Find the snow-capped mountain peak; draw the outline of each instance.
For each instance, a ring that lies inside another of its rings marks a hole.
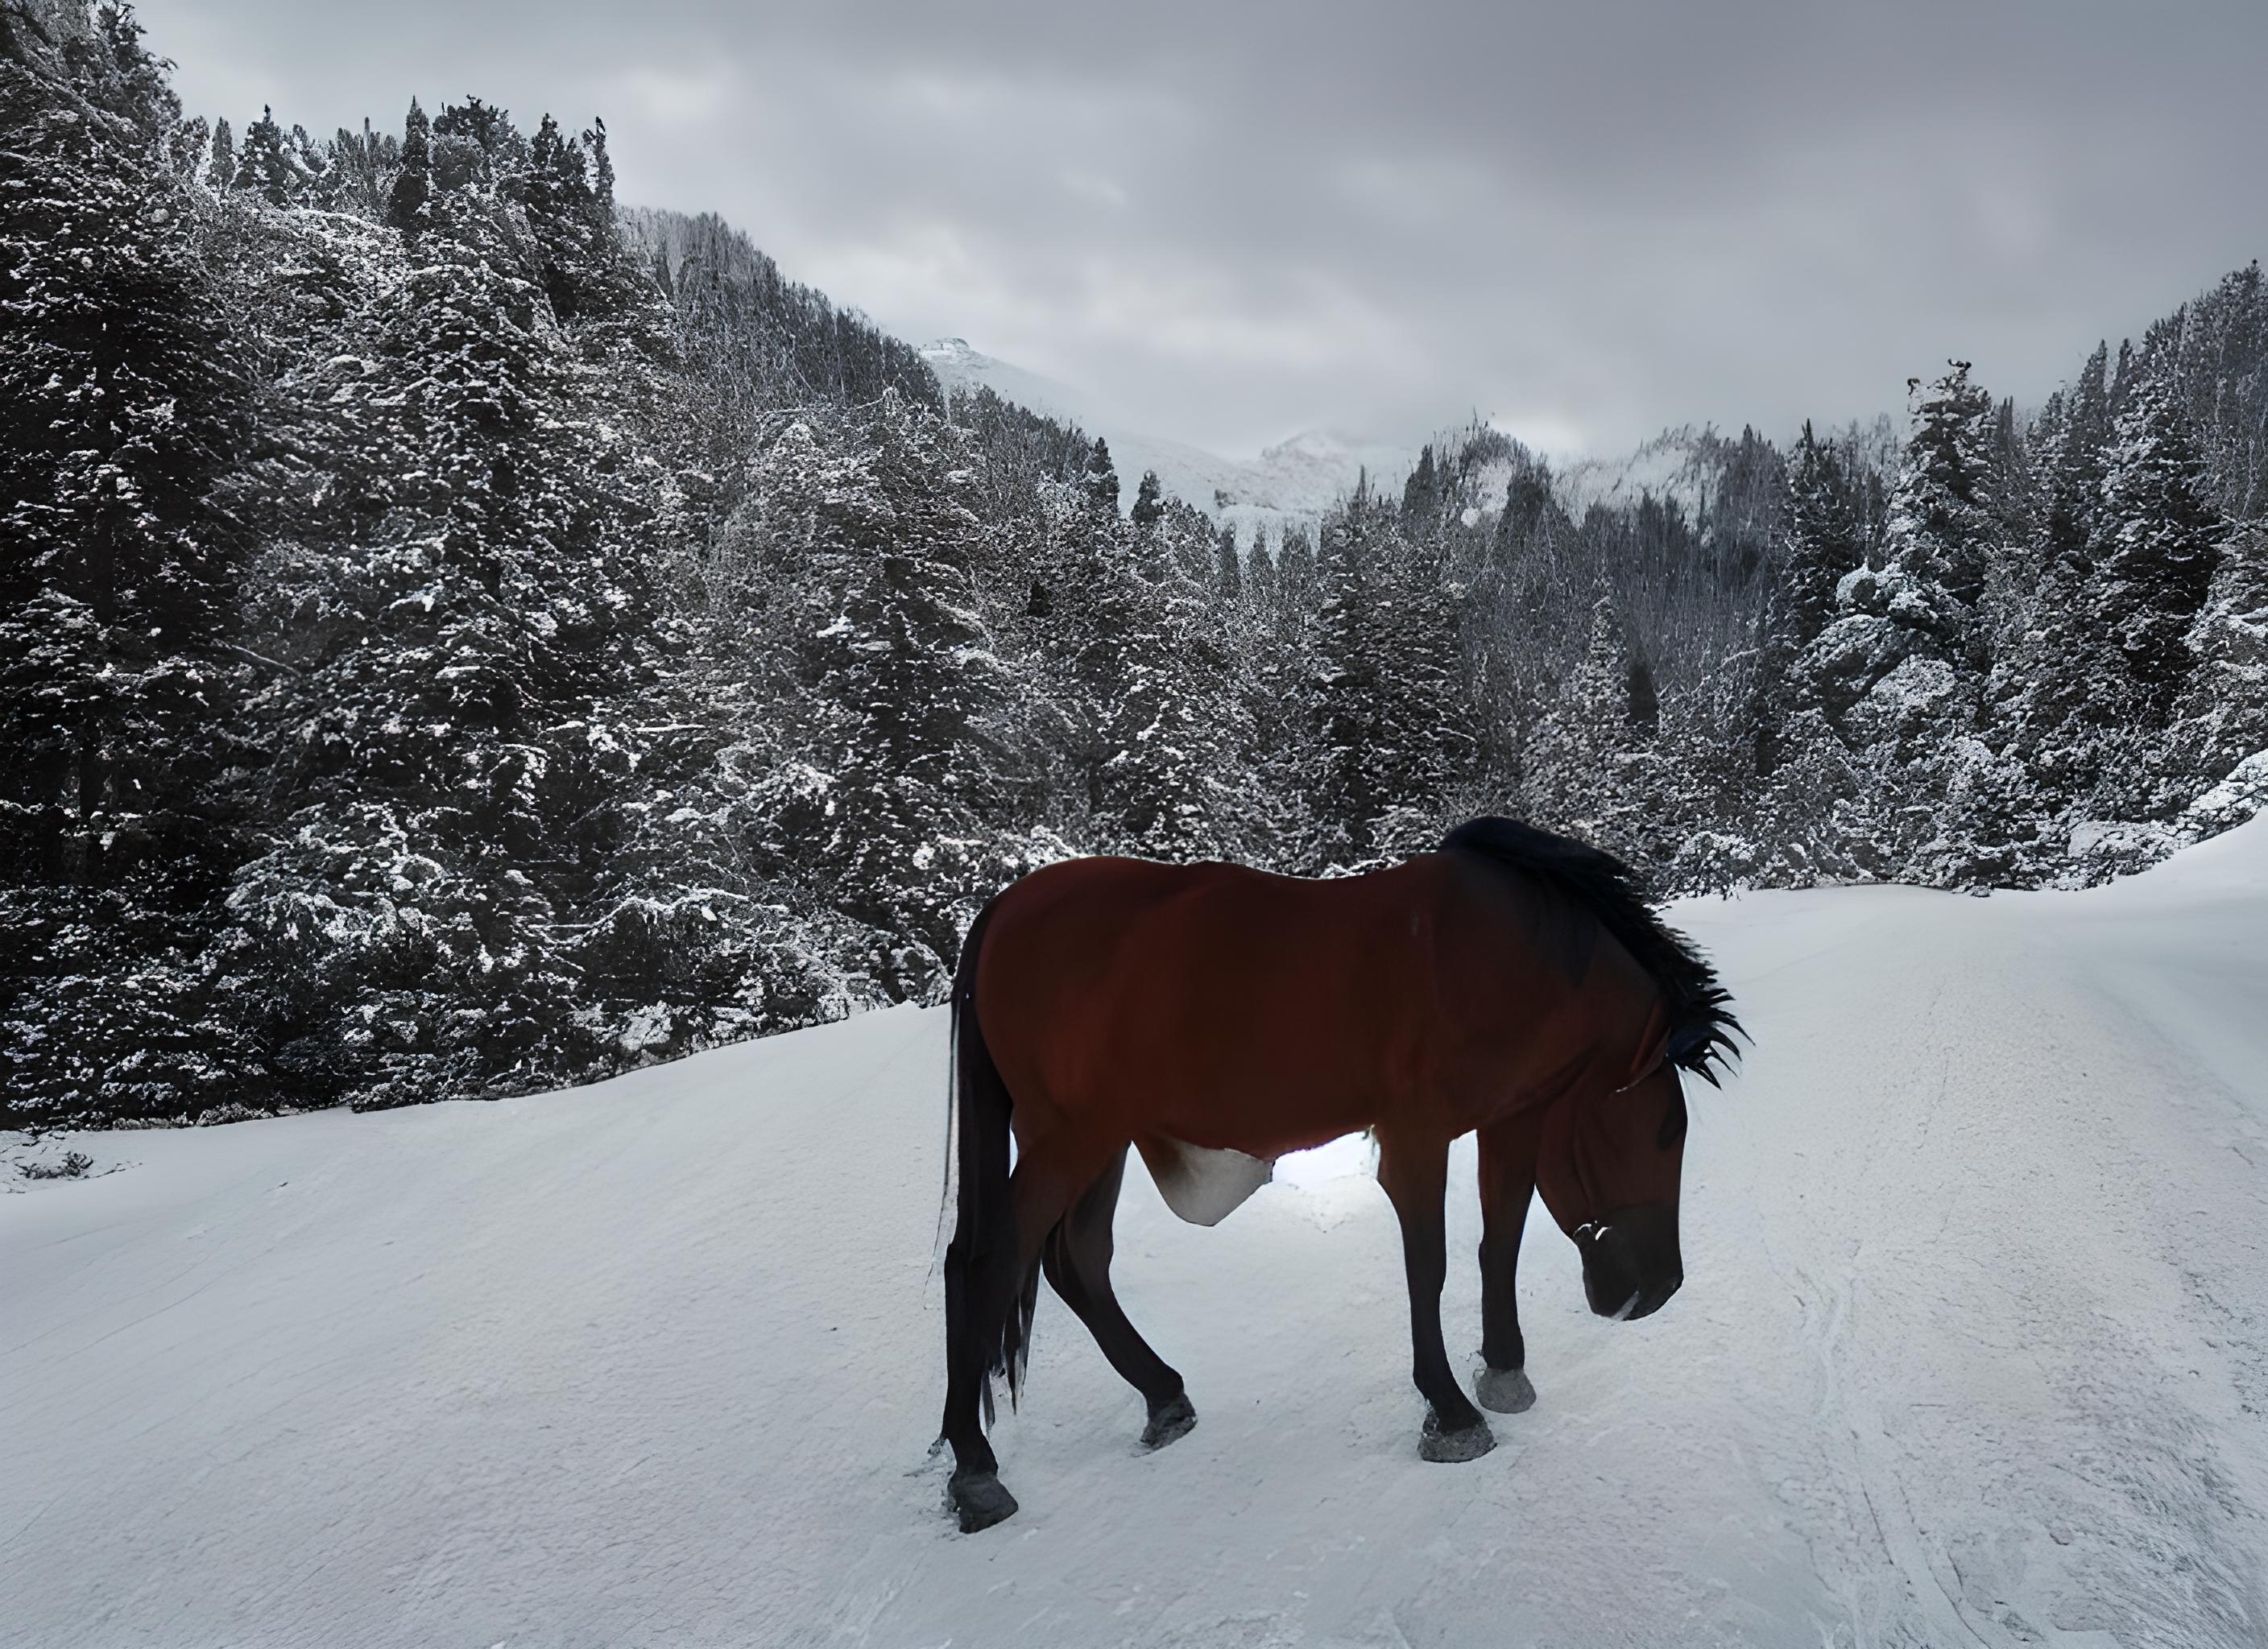
[[[949,400],[982,386],[1030,409],[1077,424],[1087,435],[1106,439],[1122,482],[1122,502],[1130,508],[1136,482],[1145,469],[1155,469],[1167,490],[1222,521],[1235,521],[1248,543],[1256,533],[1274,541],[1288,525],[1311,526],[1364,475],[1397,487],[1416,457],[1411,450],[1329,430],[1301,431],[1245,460],[1228,458],[1189,443],[1154,435],[1111,408],[1102,398],[991,356],[960,337],[946,337],[921,349]]]

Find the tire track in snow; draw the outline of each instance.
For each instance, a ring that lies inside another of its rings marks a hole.
[[[2167,1373],[2175,1336],[2129,1326],[2091,1287],[2139,1247],[2155,1265],[2146,1282],[2175,1311],[2193,1311],[2197,1291],[2173,1254],[2143,1238],[2156,1189],[2133,1100],[2150,1082],[2066,986],[2064,959],[2023,925],[2021,902],[1993,901],[2000,909],[1906,934],[1880,933],[1879,977],[1845,982],[1869,1009],[1837,1062],[1857,1093],[1842,1159],[1825,1165],[1826,1216],[1767,1225],[1770,1263],[1797,1296],[1802,1345],[1815,1366],[1816,1481],[1791,1503],[1811,1520],[1816,1569],[1847,1612],[1826,1641],[1872,1645],[2129,1641],[2236,1647],[2261,1644],[2255,1512],[2212,1465],[2208,1427]],[[2073,1056],[2119,1080],[2076,1083],[2066,1074]],[[1925,1004],[1915,982],[1933,975],[1938,988]],[[1934,1085],[1912,1079],[1929,1063],[1938,1067]]]

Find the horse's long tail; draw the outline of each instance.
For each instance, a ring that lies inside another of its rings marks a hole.
[[[1005,1374],[1012,1405],[1022,1385],[1039,1275],[1036,1264],[1027,1277],[1018,1275],[1019,1239],[1010,1185],[1012,1097],[990,1054],[975,999],[977,962],[994,907],[987,906],[972,924],[958,959],[952,1001],[953,1091],[948,1108],[957,1114],[955,1133],[956,1224],[946,1262],[949,1373],[978,1380],[985,1423],[994,1417],[990,1374]]]

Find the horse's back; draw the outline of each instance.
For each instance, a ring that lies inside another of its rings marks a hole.
[[[1608,934],[1541,883],[1435,853],[1366,876],[1313,881],[1224,864],[1169,865],[1108,857],[1061,862],[1023,878],[994,903],[978,968],[977,1000],[988,1038],[1027,1127],[1071,1123],[1130,1138],[1157,1130],[1192,1144],[1269,1155],[1368,1126],[1389,1106],[1446,1106],[1469,1128],[1491,1107],[1592,1056],[1619,1071],[1656,1000],[1654,988]]]
[[[977,971],[978,1005],[995,1056],[1016,1099],[1134,1136],[1155,1126],[1192,1143],[1269,1151],[1284,1127],[1323,1138],[1365,1124],[1365,1116],[1337,1125],[1354,1093],[1374,1086],[1359,1063],[1380,1042],[1391,995],[1373,975],[1394,970],[1378,942],[1392,937],[1398,902],[1371,876],[1317,882],[1224,864],[1167,865],[1120,858],[1087,858],[1051,865],[1019,881],[994,903]]]

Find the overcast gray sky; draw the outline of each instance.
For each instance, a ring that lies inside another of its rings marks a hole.
[[[546,108],[576,127],[605,115],[625,201],[724,214],[799,277],[917,342],[946,335],[1084,388],[1141,427],[1240,454],[1307,426],[1404,439],[1477,411],[1550,450],[1610,452],[1689,420],[1785,433],[1805,416],[1836,421],[1901,405],[1905,379],[1962,355],[1993,390],[2036,401],[2102,336],[2132,331],[2268,246],[2261,105],[2268,81],[2268,4],[1955,0],[1379,5],[1181,0],[1103,8],[1069,2],[575,4],[569,0],[384,0],[350,6],[263,0],[144,0],[143,18],[193,112],[333,128],[476,92],[532,125]]]

